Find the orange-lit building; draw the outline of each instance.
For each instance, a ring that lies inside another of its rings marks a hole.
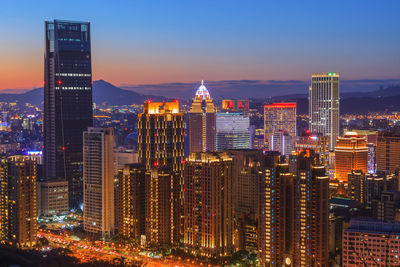
[[[353,170],[359,170],[364,173],[368,173],[368,150],[366,137],[357,135],[356,133],[348,132],[342,137],[337,137],[335,151],[335,176],[339,181],[348,182],[348,174]]]
[[[290,136],[292,136],[293,142],[296,138],[296,103],[272,103],[274,104],[264,105],[264,140],[266,145],[270,150],[270,145],[271,139],[274,133],[280,131],[287,131]]]
[[[376,151],[376,157],[377,171],[388,171],[392,173],[397,170],[400,170],[400,135],[389,132],[379,132],[378,137]]]

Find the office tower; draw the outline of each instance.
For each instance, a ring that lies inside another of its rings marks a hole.
[[[289,135],[291,135],[294,141],[295,140],[296,134],[296,103],[275,103],[264,106],[264,139],[265,143],[269,150],[271,149],[271,138],[274,133],[278,131],[287,131]]]
[[[234,99],[236,100],[222,100],[222,110],[225,112],[240,112],[244,114],[245,115],[247,115],[249,110],[249,100],[240,100]]]
[[[347,182],[347,177],[349,172],[353,170],[359,170],[364,173],[368,173],[368,150],[366,140],[366,138],[359,136],[352,132],[348,132],[342,137],[337,137],[336,147],[335,148],[335,174],[336,178],[340,181]]]
[[[313,134],[308,134],[310,135],[303,136],[299,136],[296,138],[295,149],[298,152],[302,150],[311,150],[315,151],[315,153],[319,155],[320,162],[324,165],[327,171],[328,171],[329,167],[329,145],[328,138],[325,136]]]
[[[270,146],[270,150],[279,152],[283,155],[285,156],[289,156],[292,152],[293,148],[293,145],[292,136],[287,133],[288,132],[282,131],[276,131],[278,132],[274,132],[271,138]]]
[[[348,197],[353,200],[355,200],[363,204],[366,203],[366,180],[365,175],[362,171],[356,170],[352,170],[348,175],[348,185],[347,189]]]
[[[387,171],[391,173],[395,172],[395,171],[400,169],[400,135],[389,132],[379,132],[377,141],[376,154],[377,171]]]
[[[92,85],[90,31],[90,24],[86,22],[74,22],[55,20],[45,22],[45,53],[44,84],[44,179],[49,181],[62,179],[68,181],[69,189],[69,198],[70,208],[78,208],[83,200],[82,166],[83,162],[82,146],[83,142],[82,138],[84,130],[93,125],[92,112]]]
[[[292,262],[294,266],[328,266],[329,258],[328,244],[329,202],[329,178],[325,173],[325,168],[320,164],[317,156],[313,155],[312,150],[290,157],[290,168],[292,172],[296,174],[295,187],[295,202],[294,235],[293,239],[294,247],[294,258]]]
[[[29,156],[23,156],[19,155],[1,159],[1,168],[0,215],[0,241],[3,243],[11,243],[19,247],[31,247],[36,244],[37,222],[37,204],[36,200],[37,196],[36,187],[37,187],[36,174],[36,160]]]
[[[373,217],[378,220],[385,221],[395,221],[398,216],[400,205],[400,192],[398,191],[385,191],[383,192],[382,192],[379,200],[375,199],[376,200],[372,200],[372,205]]]
[[[186,248],[192,253],[209,257],[217,257],[230,255],[234,249],[234,243],[233,236],[234,232],[233,180],[233,159],[229,154],[222,152],[208,152],[204,153],[192,153],[187,159],[184,172],[184,243]]]
[[[136,239],[136,240],[145,234],[145,195],[147,192],[145,191],[146,169],[144,165],[138,164],[127,164],[124,168],[119,170],[118,177],[118,194],[119,198],[117,207],[118,211],[118,233],[126,238],[132,239]]]
[[[233,150],[227,152],[233,156],[233,172],[234,196],[233,198],[236,224],[235,227],[238,232],[238,241],[236,244],[239,249],[256,252],[258,247],[257,239],[258,235],[257,231],[258,221],[259,191],[263,170],[263,159],[264,157],[262,151],[256,150]]]
[[[329,253],[330,257],[337,265],[338,266],[342,266],[342,244],[343,238],[344,218],[341,216],[336,216],[334,212],[331,212],[329,216]]]
[[[180,177],[172,172],[171,168],[163,166],[163,167],[154,168],[146,174],[145,183],[145,211],[146,225],[145,227],[146,241],[155,245],[162,245],[175,244],[179,242],[180,233],[179,232],[180,228],[180,194],[179,179]]]
[[[114,156],[113,152],[114,142],[114,132],[113,128],[96,128],[90,127],[83,134],[83,156],[84,162],[83,167],[84,197],[83,220],[83,229],[90,233],[98,233],[107,238],[111,237],[114,231],[115,214],[114,213]]]
[[[372,174],[376,172],[377,171],[376,156],[376,145],[375,145],[371,143],[367,143],[368,153],[368,173]]]
[[[68,181],[62,180],[55,180],[39,182],[38,185],[38,196],[39,216],[49,216],[65,214],[69,212],[68,203]]]
[[[294,200],[295,181],[296,177],[289,170],[288,164],[284,164],[279,153],[275,151],[269,151],[264,158],[262,179],[260,183],[260,192],[259,217],[258,224],[259,260],[260,266],[283,266],[283,264],[293,264],[294,256],[294,227],[295,213]]]
[[[147,170],[156,167],[165,166],[169,167],[174,171],[180,172],[182,169],[182,162],[184,159],[184,114],[179,112],[179,101],[167,102],[154,102],[148,101],[144,103],[143,113],[138,114],[138,161],[146,166]]]
[[[364,266],[400,266],[400,261],[399,255],[400,247],[400,223],[395,223],[383,222],[372,220],[356,220],[354,219],[350,221],[350,226],[344,230],[343,241],[343,266],[355,267]]]
[[[193,98],[191,109],[189,113],[189,135],[190,153],[198,152],[215,151],[216,149],[216,110],[212,99],[207,89],[204,85],[204,82],[202,81],[200,86],[197,91],[194,100]]]
[[[235,112],[227,113],[217,113],[216,118],[216,150],[219,151],[231,149],[250,149],[250,134],[249,130],[250,124],[250,120],[248,116],[241,113]]]
[[[340,132],[340,116],[339,109],[340,105],[339,101],[340,97],[340,77],[339,73],[318,73],[312,74],[312,80],[309,89],[309,125],[311,133],[318,133],[328,137],[330,149],[332,152],[336,145],[336,139]]]
[[[254,137],[252,147],[254,149],[261,150],[265,149],[264,134],[264,129],[255,129]]]

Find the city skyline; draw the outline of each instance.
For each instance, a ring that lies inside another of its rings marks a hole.
[[[42,86],[43,40],[43,21],[54,18],[84,21],[90,21],[93,34],[93,80],[103,79],[120,86],[181,82],[191,82],[202,79],[215,81],[240,79],[259,80],[307,80],[310,73],[335,70],[343,73],[343,79],[399,79],[400,62],[398,50],[400,38],[392,33],[396,31],[396,12],[400,3],[391,0],[384,5],[377,3],[349,3],[333,5],[313,2],[305,3],[285,3],[272,5],[256,2],[252,5],[243,5],[238,2],[204,2],[198,4],[175,1],[167,3],[157,2],[151,6],[137,1],[123,4],[87,1],[79,4],[79,10],[72,0],[62,8],[46,5],[46,1],[34,5],[26,0],[24,10],[5,2],[0,13],[1,21],[8,26],[0,30],[0,34],[10,37],[0,43],[0,56],[4,59],[0,65],[0,89],[24,89]],[[96,6],[96,12],[86,12]]]

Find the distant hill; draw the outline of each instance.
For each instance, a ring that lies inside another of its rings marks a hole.
[[[143,95],[131,90],[125,90],[117,87],[103,80],[93,81],[93,101],[98,104],[105,102],[110,105],[122,105],[139,104],[143,103],[147,99],[151,99],[154,101],[160,101],[167,100],[167,98],[161,96]],[[43,87],[41,87],[22,93],[18,94],[0,93],[0,102],[9,102],[30,103],[36,105],[42,104],[44,96],[43,95]]]

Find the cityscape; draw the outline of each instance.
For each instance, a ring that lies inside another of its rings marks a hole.
[[[164,266],[183,267],[206,266],[316,267],[357,266],[400,266],[400,38],[392,35],[399,30],[398,13],[400,2],[367,3],[362,7],[353,3],[293,3],[291,7],[276,3],[205,2],[201,5],[177,1],[153,3],[90,1],[82,3],[71,0],[54,3],[55,7],[31,6],[33,12],[17,14],[13,3],[4,4],[4,24],[12,30],[1,30],[0,79],[0,266]],[[24,43],[20,56],[12,57],[18,39],[15,34],[22,27],[32,44]],[[264,54],[258,45],[276,38],[269,48],[279,55]],[[140,34],[150,43],[125,50]],[[209,41],[222,50],[212,50],[209,45],[189,47],[198,40]],[[310,48],[302,47],[306,37],[299,38],[303,31],[310,31]],[[359,46],[368,40],[357,37],[357,29],[372,40],[365,44],[366,55]],[[15,76],[15,61],[21,61],[20,75]],[[278,20],[288,7],[287,21]],[[280,36],[291,32],[298,40]],[[264,40],[263,26],[271,34]],[[33,57],[41,57],[41,61],[28,62]],[[192,21],[191,15],[204,14]],[[175,42],[180,45],[167,52]],[[278,39],[286,44],[277,45]]]

